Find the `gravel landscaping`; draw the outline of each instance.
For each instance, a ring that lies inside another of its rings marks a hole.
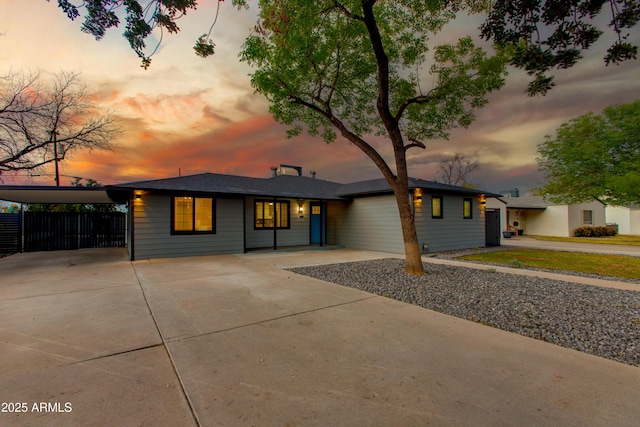
[[[640,292],[597,287],[571,283],[555,280],[460,267],[425,263],[426,275],[418,277],[404,274],[404,260],[390,259],[335,264],[289,269],[293,272],[413,304],[442,313],[458,317],[580,351],[635,366],[640,366]]]

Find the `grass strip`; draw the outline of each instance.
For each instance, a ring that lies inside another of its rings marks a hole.
[[[564,237],[542,236],[528,236],[538,240],[545,241],[568,242],[598,244],[620,245],[633,246],[640,246],[640,236],[636,235],[615,235],[617,236],[603,237]]]
[[[513,267],[547,269],[599,275],[640,280],[640,257],[572,252],[530,249],[513,249],[507,250],[474,254],[458,257],[465,260],[502,264]]]

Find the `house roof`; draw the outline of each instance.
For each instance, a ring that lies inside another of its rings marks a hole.
[[[549,206],[553,206],[554,204],[545,200],[542,196],[525,196],[521,197],[503,197],[502,200],[506,202],[507,208],[516,209],[545,209]]]
[[[607,206],[609,207],[616,208],[637,209],[640,209],[640,204],[636,203],[628,203],[630,204],[616,205],[611,204]]]
[[[567,205],[566,203],[554,203],[546,199],[542,196],[524,196],[520,197],[502,197],[501,199],[506,202],[507,208],[514,209],[545,209],[550,206],[554,206]],[[593,201],[596,201],[604,205],[602,201],[594,197]]]
[[[356,182],[342,185],[337,194],[344,197],[353,197],[357,196],[392,193],[392,190],[388,182],[383,178],[371,180]],[[499,197],[499,194],[490,193],[484,190],[474,189],[451,185],[415,178],[409,178],[409,189],[419,188],[431,192],[455,194],[476,195],[484,194],[490,197]]]
[[[202,174],[154,180],[132,182],[109,186],[110,195],[123,190],[129,191],[134,190],[169,192],[209,193],[243,195],[250,195],[268,197],[280,197],[331,200],[344,199],[336,194],[341,184],[308,177],[291,175],[283,175],[267,178],[257,178],[211,173]]]
[[[249,195],[267,197],[281,197],[301,199],[342,200],[360,196],[392,193],[391,188],[384,178],[344,184],[303,176],[291,175],[280,175],[268,178],[259,178],[211,173],[203,173],[195,175],[132,182],[102,187],[63,187],[41,186],[0,186],[0,200],[4,200],[25,203],[98,203],[123,202],[129,200],[129,193],[136,190],[166,193],[183,192],[193,194],[201,193],[208,194]],[[430,192],[470,195],[479,195],[484,194],[490,197],[499,197],[499,195],[476,189],[471,189],[414,178],[409,178],[409,189],[421,188]]]

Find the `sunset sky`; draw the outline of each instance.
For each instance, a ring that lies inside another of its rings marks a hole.
[[[237,58],[241,45],[255,23],[256,9],[240,12],[233,8],[230,1],[221,3],[219,19],[212,34],[217,53],[208,59],[197,58],[191,47],[198,36],[207,32],[215,14],[216,1],[201,1],[200,7],[179,21],[182,31],[177,35],[166,35],[148,70],[143,70],[137,57],[123,37],[121,28],[113,30],[100,42],[79,30],[81,21],[72,22],[58,9],[56,0],[1,0],[0,8],[0,75],[10,71],[81,72],[80,78],[101,108],[115,112],[125,133],[117,142],[119,148],[111,152],[78,153],[61,165],[61,174],[95,179],[106,184],[208,172],[268,177],[271,166],[283,163],[303,166],[305,174],[315,169],[318,178],[341,182],[380,178],[381,174],[369,159],[356,148],[342,139],[328,145],[319,139],[303,136],[287,140],[284,126],[279,125],[269,116],[267,101],[253,92],[249,82],[250,68]],[[512,70],[502,91],[492,95],[490,103],[477,113],[477,120],[470,128],[454,130],[449,140],[428,141],[426,150],[414,149],[409,152],[410,176],[433,180],[442,156],[460,153],[479,162],[480,169],[471,180],[488,190],[497,191],[518,187],[524,190],[539,184],[542,178],[536,162],[536,147],[563,122],[590,111],[600,113],[605,106],[640,100],[640,62],[636,60],[620,66],[605,66],[602,60],[608,43],[604,41],[594,46],[588,57],[574,69],[556,72],[557,86],[544,98],[530,98],[524,94],[528,78],[522,71]],[[53,176],[33,177],[3,175],[4,184],[33,184],[54,185]],[[480,18],[466,23],[468,34],[477,35]],[[391,160],[385,141],[377,137],[374,144]],[[640,43],[640,36],[636,27],[631,42]],[[67,185],[73,178],[62,177],[62,183]]]

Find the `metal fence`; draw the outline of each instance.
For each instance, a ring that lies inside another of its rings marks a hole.
[[[121,212],[111,212],[107,213],[91,212],[74,213],[24,212],[24,219],[23,252],[62,250],[89,248],[124,247],[126,244],[126,214]]]
[[[17,213],[0,213],[0,254],[9,254],[21,251],[20,245],[21,241],[21,214]]]

